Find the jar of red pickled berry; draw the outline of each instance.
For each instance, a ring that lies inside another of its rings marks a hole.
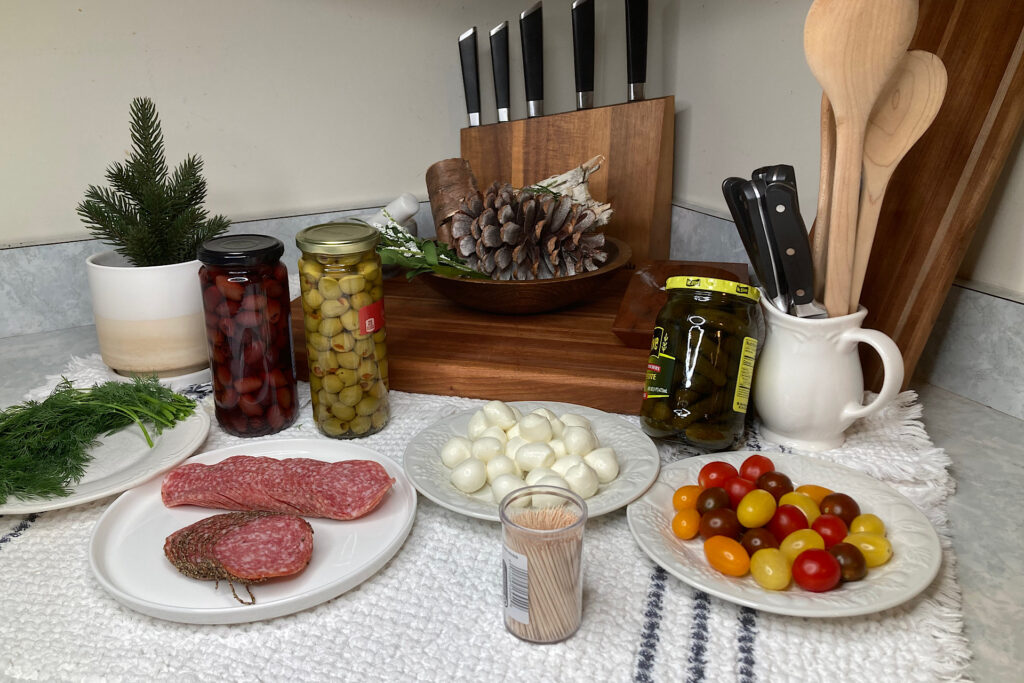
[[[276,433],[294,424],[298,411],[291,330],[288,270],[280,260],[284,250],[282,242],[272,237],[252,234],[220,236],[206,241],[198,248],[197,257],[202,263],[199,274],[203,297],[217,420],[224,430],[236,436],[253,437]]]

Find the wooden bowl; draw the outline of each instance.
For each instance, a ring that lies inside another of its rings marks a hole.
[[[609,258],[599,269],[573,276],[527,281],[501,281],[452,277],[430,274],[423,274],[424,282],[434,290],[461,306],[482,311],[504,314],[530,314],[550,311],[570,305],[597,291],[602,283],[613,273],[627,263],[631,257],[631,250],[627,243],[606,235],[606,250]]]

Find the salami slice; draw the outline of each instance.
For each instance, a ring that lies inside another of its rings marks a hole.
[[[164,479],[161,490],[163,502],[168,507],[187,505],[243,511],[270,511],[341,520],[352,520],[366,515],[381,503],[395,481],[379,463],[369,460],[349,460],[331,463],[307,458],[279,459],[241,455],[233,456],[213,465],[190,463],[171,471]]]

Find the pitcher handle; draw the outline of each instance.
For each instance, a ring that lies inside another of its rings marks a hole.
[[[843,410],[843,418],[853,420],[872,415],[891,401],[901,389],[904,376],[904,366],[900,349],[886,334],[875,330],[858,328],[845,331],[841,336],[845,339],[865,343],[872,347],[881,358],[884,372],[883,386],[875,399],[866,405],[851,402]]]

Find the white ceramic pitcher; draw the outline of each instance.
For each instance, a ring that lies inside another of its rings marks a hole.
[[[898,347],[889,337],[878,331],[861,329],[868,310],[862,307],[854,314],[826,319],[801,318],[785,314],[762,299],[766,325],[766,338],[763,351],[756,363],[753,387],[753,401],[761,420],[761,434],[770,441],[804,450],[818,451],[836,448],[845,441],[844,432],[855,420],[873,414],[891,401],[900,390],[904,375],[902,356]],[[863,404],[863,375],[857,347],[862,342],[868,344],[881,356],[884,372],[884,381],[879,395],[867,405]]]

